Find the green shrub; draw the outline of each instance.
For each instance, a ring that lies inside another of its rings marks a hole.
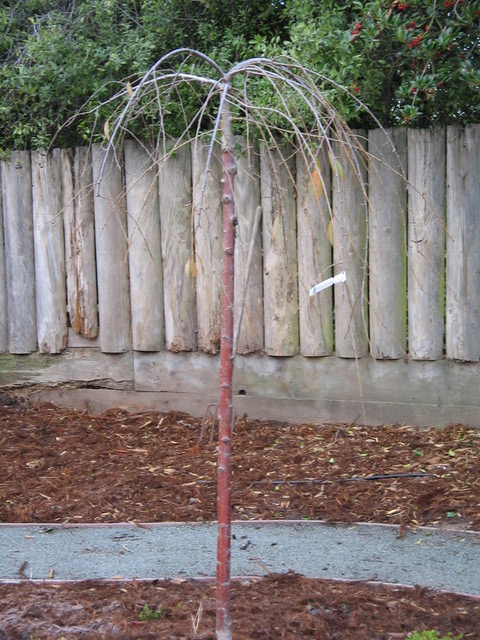
[[[140,612],[139,615],[139,621],[149,621],[159,619],[165,614],[163,608],[156,609],[152,609],[146,604]]]
[[[324,92],[352,126],[373,126],[375,121],[355,102],[360,98],[384,125],[431,126],[436,124],[480,122],[480,10],[477,3],[460,0],[412,0],[401,2],[338,0],[238,0],[80,0],[7,0],[0,5],[0,153],[15,149],[47,147],[54,138],[56,146],[70,146],[104,138],[104,126],[119,105],[109,102],[119,89],[143,75],[148,68],[166,52],[183,46],[198,49],[228,67],[236,61],[254,56],[290,56],[348,89],[350,96],[319,79]],[[168,118],[168,132],[176,136],[195,109],[186,98],[182,108],[173,109]],[[272,91],[268,83],[252,78],[259,103],[272,108]],[[144,112],[137,134],[141,135],[158,120],[153,102]]]
[[[352,98],[336,97],[350,124],[371,125],[370,119],[358,110],[354,97],[360,98],[384,124],[426,126],[441,124],[480,121],[480,9],[478,3],[453,0],[434,2],[427,0],[410,0],[403,2],[386,2],[382,0],[338,2],[331,0],[320,3],[309,0],[299,0],[290,3],[292,51],[307,64],[350,89]]]
[[[450,633],[445,636],[441,636],[438,632],[431,630],[425,631],[414,631],[408,634],[407,637],[408,640],[461,640],[463,633],[453,637]]]

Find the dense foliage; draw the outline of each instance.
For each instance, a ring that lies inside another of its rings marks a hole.
[[[344,86],[367,105],[383,124],[427,126],[443,123],[480,121],[480,2],[473,0],[413,0],[402,2],[398,0],[373,0],[369,2],[328,0],[318,4],[309,0],[296,0],[289,9],[292,20],[290,37],[292,48],[306,63]],[[359,113],[354,99],[339,95],[338,99],[350,124],[369,124],[369,117]]]
[[[56,136],[55,144],[67,145],[101,137],[114,105],[107,102],[98,112],[84,107],[104,103],[129,81],[134,82],[152,63],[169,50],[185,46],[202,50],[224,66],[251,56],[291,56],[347,89],[348,94],[323,81],[325,91],[353,126],[370,126],[373,120],[355,101],[359,99],[385,124],[425,126],[441,123],[480,121],[480,2],[476,0],[374,0],[367,2],[347,0],[181,0],[6,0],[0,8],[0,149],[44,147]],[[171,131],[181,126],[182,114],[171,112]],[[259,83],[257,98],[269,105],[268,90]],[[80,109],[83,113],[67,127],[59,128]]]

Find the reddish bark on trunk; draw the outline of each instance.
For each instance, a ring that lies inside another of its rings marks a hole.
[[[222,159],[223,173],[222,177],[223,215],[222,295],[221,335],[220,358],[220,401],[218,467],[217,476],[217,502],[218,524],[217,555],[216,631],[218,640],[231,640],[230,595],[231,514],[231,448],[233,413],[233,346],[234,324],[234,257],[235,235],[234,175],[236,170],[233,150],[229,106],[225,101],[222,117]]]

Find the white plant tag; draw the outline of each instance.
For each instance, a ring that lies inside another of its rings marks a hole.
[[[335,276],[327,279],[316,285],[309,290],[309,295],[312,296],[329,287],[335,284],[347,281],[346,280],[346,273],[343,271]]]

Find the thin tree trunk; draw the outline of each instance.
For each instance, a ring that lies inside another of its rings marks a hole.
[[[217,640],[231,640],[230,595],[231,516],[231,447],[233,412],[233,391],[232,387],[233,371],[234,296],[235,205],[233,196],[234,188],[235,162],[234,158],[229,105],[225,99],[222,116],[223,218],[222,292],[221,336],[220,355],[220,403],[217,501],[218,521],[217,554],[216,629]]]

